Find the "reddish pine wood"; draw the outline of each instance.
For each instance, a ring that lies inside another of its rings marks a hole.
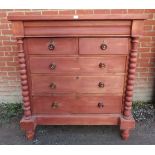
[[[130,119],[130,117],[132,117],[131,111],[132,107],[132,100],[134,87],[134,83],[136,76],[136,70],[137,54],[138,42],[138,38],[135,38],[135,37],[130,41],[132,42],[131,53],[130,51],[129,62],[128,71],[126,89],[125,103],[124,112],[124,117],[127,117],[125,118]]]
[[[67,114],[63,115],[64,114],[58,115],[54,114],[56,115],[36,115],[34,116],[36,120],[37,124],[44,125],[118,125],[120,120],[120,115],[118,114],[74,114],[76,115],[71,114]]]
[[[69,36],[73,35],[76,36],[78,35],[83,36],[90,35],[94,36],[95,35],[99,36],[104,35],[124,35],[129,36],[130,34],[131,21],[128,20],[124,21],[118,20],[116,21],[109,20],[105,21],[45,21],[32,21],[34,22],[28,21],[24,22],[24,28],[25,26],[24,32],[25,30],[25,36],[58,36],[60,37],[65,36]],[[44,28],[45,26],[46,28],[46,29]]]
[[[102,55],[108,54],[106,55],[113,54],[128,54],[129,50],[128,49],[128,39],[126,38],[80,38],[79,41],[79,49],[80,47],[79,52],[81,54],[104,54]],[[101,49],[101,45],[104,44],[108,47],[105,50]]]
[[[133,37],[139,37],[143,35],[144,23],[142,20],[133,20],[132,26],[131,35]]]
[[[130,20],[106,20],[90,21],[71,21],[67,20],[69,21],[26,21],[23,23],[25,28],[31,27],[34,28],[38,26],[39,24],[39,27],[54,27],[52,28],[57,27],[62,27],[60,28],[67,27],[81,27],[85,26],[88,27],[93,27],[91,26],[95,27],[98,26],[96,27],[103,26],[101,27],[107,26],[105,27],[112,26],[112,28],[115,24],[115,27],[124,27],[122,26],[130,27],[132,23]]]
[[[120,119],[120,129],[123,130],[127,129],[127,130],[135,128],[135,122],[132,116],[129,120],[123,118],[122,116]]]
[[[135,128],[135,123],[131,113],[133,92],[136,69],[138,38],[142,35],[144,22],[147,16],[141,15],[97,15],[85,15],[75,16],[71,15],[65,16],[10,16],[7,18],[13,22],[13,32],[16,38],[19,49],[19,58],[23,99],[24,115],[20,123],[21,128],[25,130],[28,139],[33,139],[35,132],[36,125],[120,125],[121,135],[124,140],[128,139],[131,129]]]
[[[124,82],[124,76],[57,76],[33,75],[32,78],[32,93],[35,94],[40,93],[44,94],[49,93],[49,94],[54,93],[112,93],[123,94]],[[101,81],[104,85],[103,88],[98,86]],[[55,88],[51,88],[50,85],[53,84]]]
[[[69,54],[78,54],[78,40],[75,38],[54,38],[50,37],[52,38],[31,38],[27,39],[27,46],[29,54],[47,54],[52,55]],[[54,45],[54,49],[53,50],[49,50],[48,46],[51,45],[49,44]]]
[[[126,60],[126,56],[105,56],[101,57],[97,56],[93,57],[88,56],[86,57],[80,57],[76,56],[72,57],[51,57],[53,56],[47,57],[48,56],[44,57],[32,56],[28,59],[30,59],[30,67],[31,73],[44,73],[62,75],[66,74],[73,75],[84,75],[82,74],[93,75],[107,73],[124,73],[126,72],[125,67]]]
[[[17,22],[13,22],[12,26],[13,34],[17,37],[24,37],[24,29],[23,22],[21,21],[15,21]]]
[[[24,115],[25,119],[30,119],[31,115],[30,99],[30,94],[29,90],[28,81],[27,71],[26,62],[24,50],[23,45],[23,40],[21,38],[17,38],[18,52],[19,63],[20,71],[21,84],[22,92],[23,100],[24,108],[23,106],[24,111]]]
[[[136,19],[143,20],[148,18],[148,15],[141,14],[137,15],[139,14],[127,14],[129,15],[125,14],[120,15],[112,14],[114,15],[93,14],[95,15],[91,14],[93,15],[78,15],[78,19],[74,19],[77,18],[73,15],[59,16],[60,15],[54,16],[55,15],[51,16],[26,16],[26,15],[24,16],[20,15],[12,16],[8,16],[8,20],[13,21],[15,20],[19,21],[17,20],[24,21],[28,21],[45,20],[73,20],[101,20],[125,20],[129,19],[131,20]]]
[[[121,135],[122,139],[127,140],[129,138],[130,130],[134,128],[135,128],[135,121],[131,116],[130,119],[125,119],[121,117],[120,120],[120,125]]]
[[[23,117],[20,122],[20,126],[22,130],[23,129],[26,133],[26,136],[28,140],[32,140],[34,137],[35,133],[35,129],[37,125],[36,119],[33,117],[29,118],[31,119],[25,119],[27,118]]]
[[[97,96],[70,96],[66,95],[64,96],[54,96],[50,97],[44,96],[37,97],[39,96],[34,96],[32,99],[33,110],[33,114],[77,114],[83,113],[90,114],[100,113],[107,114],[121,114],[122,98],[121,96],[101,96],[103,95]]]
[[[55,36],[61,37],[62,35],[66,36],[70,36],[72,35],[76,36],[80,35],[84,36],[85,35],[100,35],[98,36],[107,35],[130,35],[130,27],[126,26],[122,26],[117,27],[113,26],[105,26],[99,27],[95,26],[89,27],[84,26],[80,26],[78,27],[46,27],[46,29],[43,28],[45,27],[29,27],[25,28],[25,35],[28,36],[39,36],[37,35],[43,36],[47,36],[49,37],[54,35]]]

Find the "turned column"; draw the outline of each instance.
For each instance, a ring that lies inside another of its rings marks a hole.
[[[17,38],[18,52],[19,63],[20,69],[21,86],[22,88],[23,103],[24,115],[24,119],[30,119],[31,115],[30,103],[29,92],[28,83],[27,74],[26,63],[24,50],[23,45],[23,39],[21,38]]]
[[[134,84],[136,76],[136,67],[137,57],[138,41],[138,37],[132,37],[131,40],[131,49],[129,57],[129,62],[128,71],[127,80],[126,87],[125,98],[124,111],[123,115],[125,119],[130,119],[132,116],[132,100],[133,94]]]

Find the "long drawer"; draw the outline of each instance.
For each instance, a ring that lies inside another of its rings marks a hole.
[[[128,38],[80,38],[79,41],[79,53],[82,54],[100,54],[104,55],[117,54],[127,54],[129,53],[129,49],[128,44],[129,46],[129,42]]]
[[[113,56],[93,57],[45,57],[31,56],[30,59],[30,67],[31,73],[56,73],[63,74],[61,75],[68,73],[75,74],[79,73],[92,74],[100,73],[98,74],[107,73],[125,73],[126,56]]]
[[[122,95],[123,91],[124,79],[126,77],[122,76],[56,76],[36,75],[32,75],[32,92],[33,94],[42,93],[121,93]]]
[[[46,36],[60,36],[58,37],[67,36],[77,36],[77,35],[81,36],[87,35],[91,36],[96,35],[100,36],[105,35],[127,35],[129,36],[131,34],[131,30],[130,30],[132,22],[131,20],[121,21],[123,20],[103,20],[105,21],[97,20],[93,21],[87,20],[88,21],[80,20],[81,21],[76,20],[72,21],[69,20],[65,21],[66,20],[62,21],[24,21],[24,34],[27,36],[39,36],[37,35]]]
[[[42,96],[44,97],[34,96],[36,97],[32,97],[32,109],[34,114],[55,114],[74,113],[88,113],[86,114],[93,113],[101,113],[109,114],[117,113],[115,114],[121,113],[122,99],[122,97],[120,96],[56,96],[48,97]]]
[[[78,39],[76,38],[29,38],[25,41],[27,41],[27,47],[29,54],[47,54],[52,55],[69,54],[74,54],[72,55],[78,54]]]

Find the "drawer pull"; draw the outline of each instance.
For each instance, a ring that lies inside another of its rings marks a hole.
[[[100,46],[101,50],[106,50],[107,49],[107,45],[103,42]]]
[[[105,87],[104,86],[104,83],[103,82],[99,82],[98,86],[101,88]]]
[[[54,41],[50,41],[50,45],[49,43],[48,48],[50,50],[54,50],[55,48]]]
[[[55,109],[59,107],[59,103],[57,102],[53,102],[51,106],[51,108]]]
[[[55,89],[56,88],[56,84],[55,83],[51,83],[50,86],[51,89]]]
[[[107,66],[103,63],[99,63],[99,68],[105,68]]]
[[[98,105],[99,108],[103,108],[104,106],[103,102],[99,102]]]
[[[51,70],[54,70],[56,68],[56,64],[50,64],[49,66]]]

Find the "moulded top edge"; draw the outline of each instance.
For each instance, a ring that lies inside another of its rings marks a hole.
[[[123,14],[119,15],[121,14],[109,15],[98,14],[94,15],[58,15],[54,16],[48,15],[39,15],[35,16],[29,15],[9,15],[8,18],[9,21],[29,21],[33,20],[37,21],[44,20],[134,20],[136,19],[143,20],[148,18],[148,15],[140,14],[135,14],[125,15]]]

